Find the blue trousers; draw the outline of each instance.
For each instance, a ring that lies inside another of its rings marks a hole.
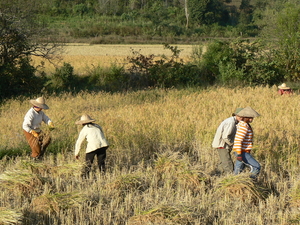
[[[256,178],[258,174],[259,174],[261,169],[261,165],[256,161],[250,153],[247,153],[243,152],[242,155],[242,159],[243,161],[236,160],[235,164],[234,173],[236,175],[242,172],[245,168],[245,166],[251,167],[250,168],[251,178]],[[236,153],[233,154],[237,155]]]

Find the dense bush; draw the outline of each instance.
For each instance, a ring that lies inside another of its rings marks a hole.
[[[71,64],[65,62],[61,68],[56,68],[55,73],[53,73],[50,77],[50,79],[46,82],[45,86],[46,86],[48,90],[55,91],[71,91],[71,90],[76,88],[76,86],[78,78],[79,77],[74,74],[74,69]]]
[[[108,72],[105,74],[103,78],[104,78],[102,83],[101,84],[102,87],[107,90],[112,91],[126,90],[130,85],[129,82],[129,78],[125,72],[124,68],[114,65],[112,65]]]
[[[223,84],[235,84],[237,83],[249,85],[274,85],[284,80],[284,76],[280,64],[276,59],[276,55],[271,51],[267,51],[265,46],[258,42],[251,42],[248,40],[237,40],[232,42],[226,41],[214,41],[208,44],[207,50],[205,53],[201,52],[198,55],[194,53],[194,61],[197,62],[203,73],[205,73],[207,77],[211,77],[217,82]]]

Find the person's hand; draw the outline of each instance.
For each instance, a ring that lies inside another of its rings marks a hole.
[[[242,154],[238,154],[236,157],[236,158],[238,161],[242,161]]]
[[[76,159],[78,160],[79,159],[79,155],[75,156]]]
[[[34,137],[38,138],[39,134],[34,130],[31,130],[30,132]]]
[[[49,124],[49,129],[52,130],[55,128],[53,122],[49,122],[48,126]]]

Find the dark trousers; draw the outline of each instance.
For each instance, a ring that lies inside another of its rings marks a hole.
[[[84,176],[89,176],[95,156],[97,156],[97,161],[100,172],[106,173],[105,172],[106,168],[105,167],[106,151],[108,147],[107,145],[107,147],[103,147],[95,150],[89,153],[86,153],[86,165],[84,173]]]
[[[219,154],[220,160],[220,164],[218,166],[219,170],[220,170],[224,173],[233,173],[234,167],[234,165],[231,156],[231,149],[227,149],[223,148],[225,149],[217,149],[217,150]]]

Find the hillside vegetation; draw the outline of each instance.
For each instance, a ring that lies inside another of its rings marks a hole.
[[[50,107],[47,113],[57,126],[51,133],[53,140],[43,161],[32,161],[29,157],[29,148],[22,133],[21,126],[24,115],[30,106],[28,98],[9,100],[1,106],[0,127],[2,131],[0,138],[1,151],[0,172],[1,193],[0,210],[0,224],[119,224],[261,224],[298,224],[300,219],[299,204],[299,121],[300,115],[298,110],[299,94],[288,97],[277,95],[277,88],[217,88],[204,89],[168,90],[157,89],[120,94],[96,93],[65,94],[58,96],[47,96],[47,103]],[[222,120],[230,116],[236,107],[251,106],[262,115],[252,122],[255,138],[253,153],[255,157],[262,165],[262,171],[257,182],[253,183],[248,177],[248,172],[238,175],[219,176],[213,172],[218,162],[218,155],[210,146],[217,127]],[[107,159],[108,172],[102,176],[95,167],[93,173],[96,179],[83,180],[80,175],[84,159],[84,146],[79,161],[74,160],[74,145],[80,128],[74,124],[82,113],[88,113],[102,126],[110,144]],[[13,120],[10,112],[14,112]]]
[[[149,87],[153,88],[160,87],[203,87],[217,84],[237,86],[273,85],[285,82],[298,82],[300,78],[299,56],[300,8],[299,0],[276,1],[244,0],[239,2],[216,0],[200,1],[196,0],[174,1],[149,0],[143,1],[111,0],[107,1],[85,0],[80,1],[52,0],[46,3],[40,0],[18,2],[5,0],[0,2],[0,74],[1,80],[0,91],[2,99],[22,95],[31,96],[40,93],[58,93],[66,90],[76,92],[83,90],[116,92],[117,91],[139,90]],[[108,69],[97,64],[85,69],[84,78],[75,73],[72,62],[64,62],[50,72],[45,69],[46,61],[53,62],[53,58],[60,55],[64,43],[77,41],[91,44],[120,43],[159,43],[172,52],[171,57],[142,54],[138,49],[133,49],[123,66],[114,64]],[[181,50],[175,45],[179,43],[194,44],[195,48],[188,63],[180,58]],[[39,64],[33,64],[32,57],[40,57]],[[207,51],[203,52],[203,46],[207,47]]]
[[[55,34],[66,40],[87,41],[94,44],[127,43],[181,43],[185,44],[192,43],[197,43],[201,37],[205,38],[210,37],[236,37],[245,32],[245,37],[258,35],[258,28],[245,28],[237,27],[238,23],[248,26],[251,22],[252,13],[255,6],[251,5],[250,1],[234,1],[212,0],[205,2],[201,2],[192,0],[180,1],[164,1],[160,0],[140,1],[133,2],[127,1],[112,0],[107,2],[93,1],[71,2],[61,1],[58,3],[49,3],[48,8],[44,7],[45,14],[39,15],[38,19],[50,25],[51,29],[56,30]],[[239,21],[239,17],[243,17],[245,11],[249,19],[243,21]],[[249,29],[249,33],[244,31]]]
[[[0,4],[1,13],[17,16],[29,21],[32,28],[42,27],[49,29],[50,32],[45,33],[45,29],[41,32],[37,33],[38,38],[46,40],[51,37],[62,42],[86,42],[95,44],[138,43],[154,43],[158,44],[167,43],[182,43],[186,44],[197,43],[208,38],[233,38],[242,37],[246,38],[259,36],[264,28],[269,25],[270,16],[275,16],[289,3],[298,4],[295,0],[284,1],[268,0],[270,1],[252,0],[210,0],[206,1],[190,0],[140,0],[136,1],[122,0],[110,0],[106,1],[102,0],[50,0],[46,2],[40,0],[24,1],[20,2],[15,0],[10,1],[4,0]]]

